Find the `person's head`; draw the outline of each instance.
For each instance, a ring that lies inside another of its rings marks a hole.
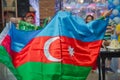
[[[35,17],[34,13],[30,12],[28,12],[25,16],[24,20],[29,23],[34,24],[35,20],[34,22],[34,15]]]
[[[85,19],[86,23],[88,23],[93,20],[94,20],[94,17],[91,15],[87,15]]]

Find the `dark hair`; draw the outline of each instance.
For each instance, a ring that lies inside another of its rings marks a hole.
[[[31,16],[34,17],[35,15],[35,13],[30,11],[27,12],[22,15],[24,16],[20,16],[23,18]]]
[[[20,18],[24,21],[26,20],[24,18],[30,17],[30,16],[34,18],[35,17],[35,13],[30,11],[29,11],[25,13],[24,16],[23,16]]]
[[[94,20],[94,16],[90,15],[87,15],[85,19],[85,22],[89,16],[90,18],[91,16],[92,20]],[[86,21],[86,23],[87,23],[87,22]]]
[[[26,17],[32,16],[34,19],[34,15],[35,16],[33,12],[27,12],[25,16]]]

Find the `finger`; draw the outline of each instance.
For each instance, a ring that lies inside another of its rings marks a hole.
[[[109,11],[112,12],[114,10],[112,9]]]

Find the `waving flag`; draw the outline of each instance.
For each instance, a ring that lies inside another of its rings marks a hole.
[[[106,30],[107,20],[95,20],[87,24],[84,21],[84,20],[78,17],[72,15],[71,13],[61,11],[57,13],[57,14],[46,27],[41,30],[33,31],[26,31],[18,30],[16,29],[14,24],[12,24],[7,35],[3,38],[1,42],[1,46],[4,46],[11,57],[12,61],[13,64],[17,71],[21,77],[21,80],[86,80],[87,77],[90,71],[92,66],[96,60],[97,56],[98,56],[101,45],[105,30]]]

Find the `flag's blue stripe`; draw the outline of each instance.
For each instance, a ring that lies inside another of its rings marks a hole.
[[[103,39],[106,28],[108,21],[109,20],[95,20],[87,24],[86,24],[84,20],[79,17],[71,15],[69,12],[59,12],[46,27],[42,32],[41,30],[41,34],[40,32],[37,36],[58,36],[58,35],[62,36],[66,36],[72,38],[74,38],[81,41],[86,42],[90,42]]]
[[[62,36],[66,36],[72,38],[74,38],[81,41],[86,42],[90,42],[103,39],[105,30],[106,30],[106,27],[104,26],[108,26],[107,25],[106,21],[102,20],[97,20],[93,21],[90,23],[86,25],[85,24],[85,23],[78,22],[80,23],[78,24],[74,22],[77,22],[71,19],[71,23],[69,22],[69,18],[68,20],[62,20],[64,21],[60,24],[54,24],[55,21],[53,20],[54,21],[50,23],[52,24],[50,24],[42,31],[40,31],[42,32],[37,35],[40,36],[60,36],[58,35]],[[60,31],[60,35],[59,33]]]
[[[92,42],[94,41],[103,39],[107,24],[107,20],[95,20],[87,24],[84,21],[84,20],[78,17],[71,15],[71,13],[67,12],[59,12],[45,28],[41,30],[33,31],[24,31],[15,29],[15,27],[12,27],[12,29],[10,33],[10,35],[14,35],[12,36],[11,36],[13,41],[12,41],[11,45],[12,43],[12,49],[16,51],[20,51],[30,40],[36,37],[43,36],[65,36],[70,38],[74,38],[81,41],[86,42]],[[14,26],[13,24],[12,26]]]
[[[24,46],[25,48],[25,44],[26,46],[29,42],[30,41],[39,33],[40,33],[41,30],[33,31],[28,31],[18,30],[16,29],[14,24],[10,25],[12,26],[10,30],[8,35],[11,37],[11,49],[17,52],[19,52]]]

